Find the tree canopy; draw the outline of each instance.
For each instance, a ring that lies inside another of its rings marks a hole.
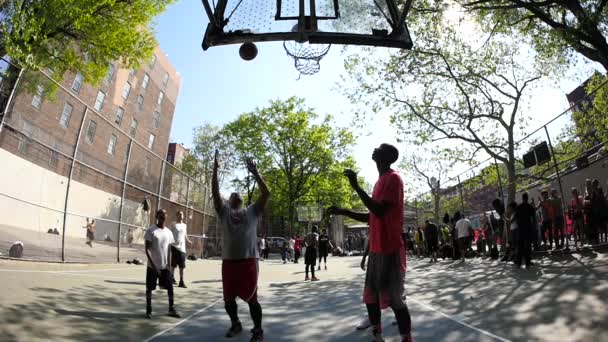
[[[103,79],[111,62],[120,61],[124,67],[137,67],[139,63],[150,58],[156,45],[151,26],[152,19],[163,11],[173,0],[8,0],[0,2],[0,17],[2,21],[0,28],[0,56],[7,55],[21,66],[37,69],[47,68],[52,69],[55,76],[61,78],[66,71],[80,71],[88,82],[96,83]]]

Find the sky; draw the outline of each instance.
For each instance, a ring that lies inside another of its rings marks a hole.
[[[210,48],[206,51],[202,51],[201,44],[208,20],[200,1],[182,0],[170,6],[167,11],[156,19],[155,28],[157,40],[172,64],[181,75],[182,83],[175,111],[170,140],[191,147],[193,128],[207,122],[219,125],[232,121],[240,114],[265,106],[272,100],[297,96],[305,99],[308,106],[316,109],[317,114],[332,114],[338,126],[349,126],[353,119],[353,110],[358,104],[352,104],[339,90],[340,75],[345,74],[343,62],[345,57],[339,46],[333,46],[329,53],[321,62],[321,72],[312,76],[303,76],[299,79],[292,60],[286,55],[281,43],[258,43],[258,55],[253,61],[244,61],[239,57],[237,45]],[[382,143],[394,143],[405,155],[411,148],[397,143],[396,134],[386,116],[377,116],[361,131],[356,131],[358,139],[352,150],[362,176],[372,185],[377,179],[377,172],[371,158],[372,149]],[[547,84],[531,94],[534,100],[530,109],[534,120],[528,126],[532,131],[566,109],[568,105],[565,94],[578,86],[591,73],[585,70],[581,72],[573,72],[557,84]],[[386,48],[378,48],[376,53],[386,53]]]

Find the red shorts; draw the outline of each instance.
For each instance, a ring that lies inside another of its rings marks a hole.
[[[257,258],[249,258],[251,259],[227,260],[223,260],[222,267],[222,277],[224,301],[230,301],[234,300],[238,297],[247,302],[257,302],[258,263]]]
[[[402,273],[402,281],[399,288],[394,287],[392,291],[388,289],[378,293],[366,286],[364,287],[363,296],[363,302],[366,304],[379,304],[381,309],[385,309],[389,307],[400,306],[404,304],[401,298],[404,293],[404,288],[406,269],[406,249],[401,247],[399,255],[400,261],[400,269],[395,271]]]

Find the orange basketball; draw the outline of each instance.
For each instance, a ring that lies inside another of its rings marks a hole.
[[[239,54],[242,59],[248,61],[252,60],[256,57],[258,52],[257,47],[253,42],[245,42],[240,46],[239,50]]]

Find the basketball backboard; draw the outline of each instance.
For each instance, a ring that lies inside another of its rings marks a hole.
[[[311,44],[332,44],[378,46],[406,49],[411,49],[412,41],[407,26],[406,20],[412,0],[201,0],[209,20],[202,46],[204,50],[214,46],[252,42],[275,41],[295,41],[300,43],[307,42]]]

